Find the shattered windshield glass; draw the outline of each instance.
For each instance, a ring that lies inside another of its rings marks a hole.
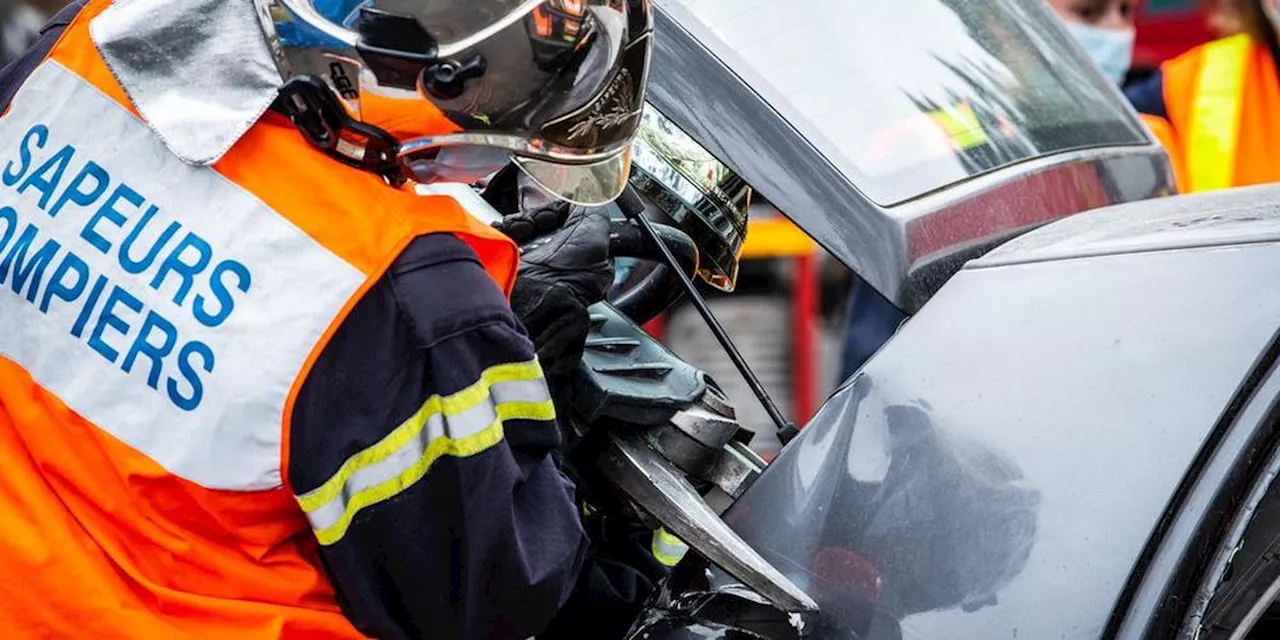
[[[1107,145],[1148,144],[1147,136],[1118,91],[1095,71],[1038,0],[892,0],[667,0],[671,15],[725,61],[872,199],[888,206],[1009,164],[1061,151]]]

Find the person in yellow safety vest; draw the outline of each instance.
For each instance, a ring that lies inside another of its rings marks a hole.
[[[586,339],[589,305],[605,296],[610,279],[607,218],[577,209],[546,243],[524,250],[480,217],[493,212],[466,188],[418,195],[405,188],[427,175],[479,179],[515,162],[525,177],[562,199],[599,204],[615,198],[625,183],[644,98],[651,34],[649,0],[583,0],[600,20],[581,24],[573,57],[533,61],[531,3],[505,0],[77,0],[56,16],[22,57],[0,71],[0,523],[0,629],[4,638],[388,639],[542,637],[592,561],[572,485],[555,461],[563,439],[547,382],[576,369],[571,346]]]
[[[1199,192],[1280,181],[1280,82],[1277,78],[1278,59],[1277,31],[1280,20],[1280,3],[1275,0],[1239,0],[1237,10],[1245,32],[1205,44],[1162,64],[1157,74],[1125,89],[1126,95],[1165,145],[1177,172],[1180,192]]]
[[[1133,12],[1135,2],[1131,0],[1047,0],[1048,4],[1058,15],[1071,35],[1110,80],[1119,86],[1123,85],[1131,66],[1136,35]],[[1175,179],[1178,184],[1185,184],[1180,161],[1181,146],[1167,121],[1155,115],[1140,113],[1142,121],[1165,148],[1174,164]]]
[[[1059,17],[1067,30],[1108,79],[1118,86],[1123,85],[1132,64],[1133,52],[1136,35],[1133,12],[1135,3],[1131,0],[1047,0],[1050,7]],[[1168,123],[1159,118],[1140,113],[1144,122],[1173,158],[1177,152],[1178,146],[1169,129]],[[1175,165],[1176,181],[1181,182],[1180,167]]]

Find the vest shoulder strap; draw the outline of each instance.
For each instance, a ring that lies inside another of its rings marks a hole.
[[[1189,127],[1184,137],[1187,171],[1191,191],[1206,191],[1230,187],[1233,181],[1244,86],[1253,44],[1249,36],[1243,34],[1211,42],[1203,47],[1201,64],[1196,77],[1189,114]]]

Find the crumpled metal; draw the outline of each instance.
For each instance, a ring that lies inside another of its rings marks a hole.
[[[90,23],[90,31],[95,45],[147,124],[173,153],[187,164],[202,166],[217,163],[271,105],[284,82],[265,38],[252,0],[118,0]]]

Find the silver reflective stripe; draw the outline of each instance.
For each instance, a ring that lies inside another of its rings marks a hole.
[[[663,566],[673,567],[679,563],[688,551],[688,546],[682,541],[666,531],[665,528],[659,527],[653,534],[651,549],[652,554]]]
[[[340,538],[354,511],[393,496],[417,481],[435,458],[445,453],[460,455],[456,450],[445,451],[452,443],[441,442],[444,447],[432,448],[433,443],[444,440],[465,443],[489,430],[499,430],[492,440],[487,436],[479,439],[490,442],[500,439],[500,419],[553,419],[554,413],[549,392],[538,368],[526,369],[537,379],[517,379],[485,385],[485,378],[501,376],[501,366],[489,370],[476,385],[444,399],[434,397],[426,402],[421,410],[381,442],[354,456],[352,460],[367,459],[371,451],[387,450],[384,457],[368,464],[352,463],[345,476],[339,473],[341,488],[333,493],[331,480],[326,486],[298,497],[314,530],[324,533],[322,540]],[[318,505],[306,506],[328,488],[333,497]],[[362,493],[377,493],[372,499],[366,494],[363,501],[355,498]],[[479,452],[463,445],[462,454]],[[403,442],[396,442],[400,433],[410,434]],[[527,367],[531,365],[512,365],[506,369]],[[487,446],[480,442],[480,450]],[[458,407],[470,403],[470,407]]]
[[[501,405],[507,403],[535,403],[551,400],[544,380],[535,380],[533,381],[515,381],[498,383],[490,387],[490,393],[494,403]]]
[[[493,424],[497,419],[494,405],[485,403],[445,419],[440,413],[429,417],[425,427],[419,434],[382,461],[359,469],[350,476],[339,495],[308,515],[312,527],[317,530],[326,529],[338,523],[352,498],[357,493],[389,481],[402,474],[425,456],[430,443],[444,436],[457,439],[476,434]]]

